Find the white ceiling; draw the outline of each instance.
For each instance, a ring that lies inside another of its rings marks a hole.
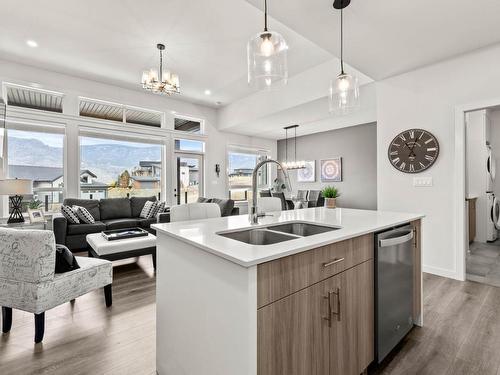
[[[0,27],[0,58],[6,59],[98,81],[141,90],[139,84],[142,70],[158,66],[157,42],[162,42],[167,45],[166,66],[181,76],[182,99],[213,105],[218,101],[223,105],[252,93],[246,82],[246,42],[263,27],[263,15],[261,11],[243,0],[152,0],[148,1],[126,0],[52,0],[48,1],[24,0],[21,6],[18,0],[3,0]],[[290,29],[271,19],[272,28],[282,33],[290,45],[289,54],[289,68],[292,75],[329,60],[331,55]],[[30,48],[25,44],[29,38],[39,43],[39,48]],[[211,90],[211,97],[204,94],[206,89]]]
[[[352,0],[350,6],[344,11],[345,41],[345,59],[349,64],[376,80],[405,72],[500,42],[500,0],[494,0],[362,0]],[[269,4],[270,12],[276,19],[336,56],[340,55],[338,26],[340,13],[332,8],[333,0],[298,0],[274,1],[270,0]],[[257,7],[262,7],[263,0],[246,0]]]

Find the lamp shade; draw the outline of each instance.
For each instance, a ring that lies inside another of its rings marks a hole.
[[[3,180],[0,180],[0,195],[28,195],[33,194],[33,185],[32,180],[26,179],[7,179]]]

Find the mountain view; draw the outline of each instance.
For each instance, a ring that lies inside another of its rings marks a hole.
[[[118,176],[125,170],[131,171],[133,168],[138,166],[139,161],[154,161],[161,160],[161,146],[139,147],[130,146],[127,142],[115,142],[112,144],[81,145],[81,163],[82,169],[88,169],[95,174],[100,182],[109,183],[117,180]],[[62,147],[51,146],[36,139],[9,137],[8,141],[9,153],[9,165],[24,165],[54,167],[62,167],[63,159],[63,151]]]

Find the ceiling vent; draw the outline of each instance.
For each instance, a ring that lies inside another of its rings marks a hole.
[[[62,113],[62,101],[64,94],[56,92],[18,85],[12,84],[6,84],[5,87],[6,91],[7,105],[26,108]]]
[[[150,110],[128,106],[116,103],[107,102],[94,99],[84,98],[80,98],[79,112],[81,116],[96,118],[100,119],[109,120],[156,127],[161,127],[162,112]]]

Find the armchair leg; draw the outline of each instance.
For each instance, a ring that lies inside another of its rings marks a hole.
[[[12,308],[8,307],[2,307],[2,331],[3,333],[7,333],[11,330],[12,322]]]
[[[112,284],[109,284],[104,287],[104,291],[105,297],[106,306],[109,307],[112,305]]]
[[[43,312],[39,314],[34,314],[35,324],[35,337],[34,339],[35,343],[40,343],[43,339],[44,335],[45,317],[45,312]]]

